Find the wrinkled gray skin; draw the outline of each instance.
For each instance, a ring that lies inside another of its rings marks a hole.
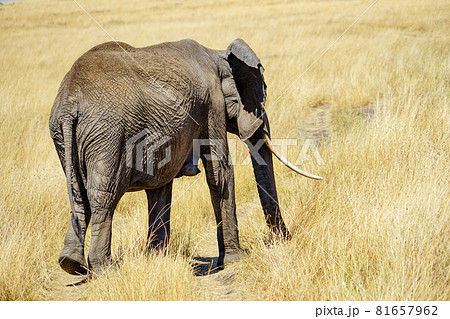
[[[263,111],[266,95],[266,87],[263,76],[263,68],[254,52],[243,40],[237,39],[225,50],[211,50],[192,40],[164,43],[142,48],[135,48],[124,43],[104,43],[93,48],[78,59],[64,78],[52,109],[49,123],[51,135],[66,176],[71,208],[71,218],[59,262],[62,268],[70,274],[85,274],[90,270],[98,273],[102,266],[111,262],[111,237],[113,213],[118,202],[125,192],[145,190],[148,198],[149,216],[149,247],[164,249],[169,238],[170,226],[169,221],[173,178],[199,173],[192,160],[193,139],[218,139],[227,142],[227,131],[237,135],[248,143],[256,144],[262,131],[269,133],[269,123]],[[201,156],[216,218],[220,265],[239,259],[242,254],[239,243],[236,213],[233,166],[226,160],[228,147],[223,157],[210,161],[206,156],[218,153],[214,146],[202,147]],[[150,133],[171,137],[164,147],[170,146],[171,162],[147,175],[126,163],[127,142],[146,128]],[[264,143],[258,152],[268,165],[260,165],[252,158],[260,199],[269,227],[280,236],[290,237],[279,211],[270,149]],[[90,221],[92,225],[92,236],[87,264],[84,252],[85,234]]]

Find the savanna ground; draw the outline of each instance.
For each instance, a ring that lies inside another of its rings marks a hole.
[[[176,180],[174,188],[170,253],[166,256],[144,254],[147,219],[147,210],[144,192],[126,194],[116,210],[113,228],[113,257],[121,262],[99,278],[74,287],[64,285],[77,282],[77,278],[64,274],[57,262],[69,219],[69,206],[65,178],[49,135],[48,116],[60,82],[77,57],[93,46],[112,39],[73,1],[45,1],[0,4],[0,145],[0,300],[200,300],[223,299],[256,300],[448,300],[450,296],[449,191],[449,56],[450,4],[447,0],[380,1],[363,17],[280,99],[276,100],[373,1],[225,1],[210,3],[203,1],[78,1],[115,39],[137,46],[187,38],[195,39],[207,47],[223,49],[236,37],[244,38],[259,56],[264,66],[268,92],[267,106],[273,138],[297,139],[299,144],[289,148],[289,159],[296,159],[305,138],[314,137],[325,165],[318,165],[313,158],[300,167],[325,177],[321,182],[299,177],[277,162],[275,168],[281,209],[293,237],[288,243],[272,237],[265,225],[250,164],[241,165],[247,155],[244,145],[237,140],[236,191],[241,244],[249,256],[219,272],[204,276],[195,276],[195,265],[198,260],[208,261],[217,256],[214,219],[204,175]]]

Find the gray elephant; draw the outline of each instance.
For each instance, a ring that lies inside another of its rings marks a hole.
[[[68,192],[71,208],[71,217],[59,263],[66,272],[77,275],[100,271],[101,266],[111,262],[112,219],[116,205],[125,192],[146,190],[149,212],[148,246],[162,249],[166,247],[170,231],[170,207],[173,180],[177,177],[197,174],[196,156],[202,160],[216,218],[220,265],[239,259],[241,255],[236,214],[233,166],[228,159],[227,131],[237,135],[249,145],[260,199],[268,226],[277,234],[284,237],[290,236],[280,213],[272,163],[272,153],[300,174],[313,178],[321,178],[296,169],[274,149],[270,139],[269,123],[264,110],[266,91],[262,65],[254,52],[242,39],[235,39],[225,51],[209,49],[192,40],[164,43],[142,48],[136,48],[122,42],[109,42],[94,47],[77,60],[62,81],[50,115],[49,125],[52,139],[66,175]],[[92,235],[87,264],[83,250],[88,222],[92,222]],[[210,141],[201,145],[197,155],[193,154],[195,140]]]

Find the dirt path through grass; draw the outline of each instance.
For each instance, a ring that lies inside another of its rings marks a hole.
[[[304,118],[301,130],[305,138],[312,139],[317,143],[324,141],[328,138],[330,134],[331,118],[331,106],[327,105],[325,105],[310,109],[311,113]]]
[[[83,279],[82,277],[74,276],[68,274],[59,268],[55,272],[55,278],[52,283],[52,287],[50,295],[48,300],[55,301],[75,301],[79,300],[83,292],[85,287],[80,283]]]

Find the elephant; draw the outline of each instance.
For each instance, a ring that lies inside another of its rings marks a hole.
[[[267,87],[263,76],[264,68],[253,50],[241,39],[236,39],[224,50],[208,49],[192,39],[169,42],[139,48],[117,41],[97,45],[78,58],[62,81],[50,114],[49,126],[54,145],[65,174],[71,210],[69,226],[64,241],[64,247],[58,259],[61,268],[70,274],[76,275],[97,274],[103,267],[112,263],[111,254],[112,222],[114,209],[125,192],[146,190],[149,212],[148,249],[166,250],[170,233],[170,210],[173,180],[182,176],[192,176],[199,173],[196,160],[202,160],[216,221],[219,252],[218,265],[221,266],[240,259],[243,254],[240,246],[236,213],[234,176],[233,167],[229,160],[227,132],[235,134],[252,149],[251,157],[260,200],[267,224],[274,233],[284,238],[291,237],[280,212],[273,168],[272,153],[297,172],[308,177],[320,179],[295,167],[279,154],[270,139],[269,121],[264,110]],[[84,248],[86,231],[91,222],[91,243],[86,263]],[[195,140],[210,141],[201,145],[198,155],[192,154]],[[215,141],[222,141],[224,146],[221,152]],[[262,138],[264,142],[261,147],[255,147]],[[171,159],[160,165],[169,155]]]

